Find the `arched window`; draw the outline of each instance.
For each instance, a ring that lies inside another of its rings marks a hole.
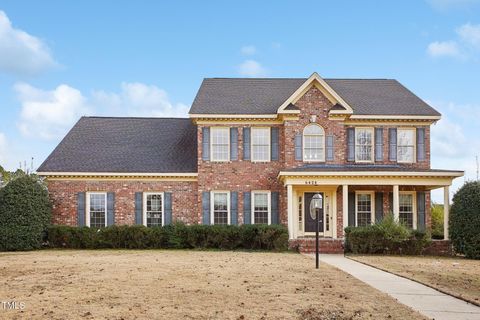
[[[303,135],[303,161],[325,161],[325,136],[324,129],[320,126],[316,124],[309,124],[304,128]]]

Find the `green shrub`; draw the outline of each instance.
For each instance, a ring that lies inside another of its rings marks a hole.
[[[9,182],[4,188],[0,189],[0,251],[29,250],[35,249],[41,247],[42,236],[47,226],[51,220],[51,205],[48,196],[48,191],[41,181],[34,177],[27,175],[23,175]]]
[[[346,251],[358,254],[404,254],[413,255],[422,253],[423,249],[427,247],[430,242],[428,234],[423,231],[412,230],[395,221],[392,215],[387,215],[382,221],[376,224],[363,227],[348,227],[345,229],[346,237]]]
[[[444,231],[443,214],[444,208],[443,210],[443,205],[437,204],[433,204],[431,210],[432,218],[431,222],[432,226],[432,238],[435,239],[444,239]]]
[[[105,248],[146,249],[160,248],[191,249],[210,249],[233,250],[239,249],[256,250],[269,250],[282,251],[288,249],[288,231],[284,226],[276,225],[247,225],[237,226],[231,225],[227,226],[211,225],[188,225],[177,223],[169,226],[148,228],[140,225],[130,226],[111,226],[97,230],[92,228],[84,227],[50,226],[47,233],[47,240],[49,247],[58,248],[90,249]]]
[[[449,229],[450,229],[450,235],[454,248],[456,252],[465,254],[466,258],[480,259],[480,181],[465,183],[456,193],[453,198],[453,203],[451,209]]]

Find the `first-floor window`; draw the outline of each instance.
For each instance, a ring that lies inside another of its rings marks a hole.
[[[357,226],[366,226],[372,224],[373,205],[372,207],[373,199],[372,193],[366,192],[357,192],[356,195],[356,206],[357,222]]]
[[[269,192],[253,192],[253,224],[271,224],[270,217],[270,201]]]
[[[148,227],[155,226],[163,226],[163,193],[144,193],[144,205],[143,224]]]
[[[107,193],[88,193],[88,203],[87,207],[88,211],[88,218],[87,225],[93,228],[102,228],[106,226],[107,219],[106,218],[106,203],[107,203],[106,199]]]
[[[212,210],[213,219],[212,220],[213,224],[225,225],[229,224],[229,192],[213,192],[212,203],[213,201]]]
[[[406,193],[404,194],[400,193],[399,198],[399,221],[405,225],[410,228],[413,228],[414,224],[414,198],[412,193]]]

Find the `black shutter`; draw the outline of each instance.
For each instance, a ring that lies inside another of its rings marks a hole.
[[[389,195],[389,207],[390,211],[389,213],[393,215],[394,208],[393,207],[393,192],[390,192]]]
[[[85,212],[86,206],[85,202],[86,194],[85,192],[80,192],[78,193],[77,194],[77,225],[81,227],[84,226],[85,226]]]
[[[417,229],[421,231],[425,230],[425,223],[426,205],[425,201],[426,199],[425,192],[417,192]]]
[[[110,226],[115,224],[115,213],[114,209],[115,197],[115,193],[111,192],[108,192],[107,195],[107,226]]]
[[[329,161],[333,161],[334,159],[334,136],[332,135],[327,135],[326,138],[326,160]]]
[[[233,190],[230,194],[231,199],[230,200],[230,211],[231,217],[230,221],[232,225],[237,225],[238,223],[238,192],[234,191]]]
[[[375,195],[375,223],[379,223],[383,218],[383,192],[376,192]]]
[[[389,131],[389,160],[392,161],[397,161],[397,129],[395,128],[390,128]]]
[[[206,127],[203,127],[202,130],[202,160],[206,161],[210,160],[210,128]]]
[[[164,218],[165,218],[164,225],[170,225],[172,222],[172,193],[170,192],[165,192],[164,195],[164,211],[165,209]]]
[[[249,127],[245,127],[244,129],[243,127],[243,160],[249,160],[251,159],[250,154],[250,129]]]
[[[271,130],[271,159],[272,161],[276,161],[279,160],[279,128],[277,127],[272,127]]]
[[[238,128],[235,127],[231,127],[230,130],[230,160],[238,160]]]
[[[355,161],[355,128],[347,128],[347,161]]]
[[[141,192],[136,192],[135,195],[135,223],[138,224],[143,224],[143,193]]]
[[[348,226],[354,226],[356,225],[355,220],[355,193],[353,192],[349,192],[348,195]]]
[[[205,225],[209,225],[210,223],[210,192],[206,191],[205,190],[202,194],[202,217],[203,215],[202,223]]]
[[[417,161],[422,161],[426,160],[425,138],[425,128],[417,128],[416,132],[417,136]]]
[[[249,192],[244,192],[243,196],[244,198],[244,211],[243,218],[244,224],[251,224],[251,193]]]
[[[302,152],[302,134],[298,133],[296,133],[294,139],[294,145],[295,151],[294,149],[295,156],[295,160],[301,161],[302,159],[303,161]]]
[[[278,224],[280,223],[279,214],[279,192],[271,192],[271,223],[274,224]]]
[[[383,128],[375,128],[375,161],[383,161]]]

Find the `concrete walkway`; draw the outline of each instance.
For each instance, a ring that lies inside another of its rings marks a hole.
[[[338,268],[371,286],[391,296],[406,305],[428,317],[437,320],[480,320],[480,307],[468,303],[464,301],[445,294],[421,284],[363,264],[344,257],[343,255],[336,255],[320,254],[320,260]],[[310,254],[309,256],[315,256]]]

